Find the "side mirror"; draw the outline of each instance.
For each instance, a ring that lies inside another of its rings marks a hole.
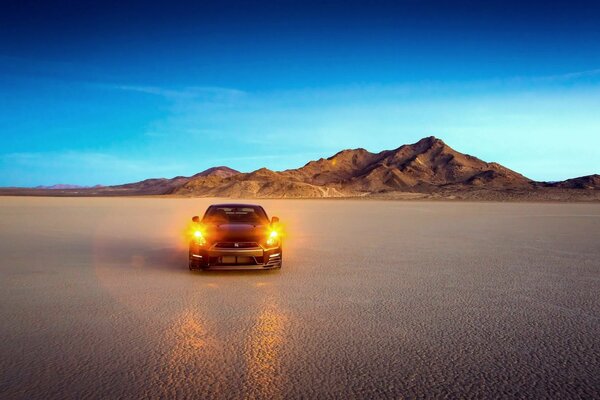
[[[275,216],[274,215],[271,219],[271,223],[272,225],[277,223],[279,222],[279,218]]]
[[[199,216],[193,216],[192,221],[195,223],[199,223],[200,221],[200,220]]]

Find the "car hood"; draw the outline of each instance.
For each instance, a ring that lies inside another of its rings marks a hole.
[[[209,241],[214,242],[224,241],[227,242],[236,241],[240,242],[245,241],[261,242],[266,236],[266,234],[269,226],[260,224],[238,223],[228,223],[224,224],[211,224],[207,226],[207,237]]]

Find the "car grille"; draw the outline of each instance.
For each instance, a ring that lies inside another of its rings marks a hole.
[[[208,262],[212,265],[258,265],[263,264],[263,256],[220,256],[218,257],[210,257]]]
[[[217,248],[238,249],[258,248],[259,247],[258,243],[254,242],[219,242],[215,244],[216,249]]]

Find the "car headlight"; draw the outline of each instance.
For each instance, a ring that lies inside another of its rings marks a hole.
[[[203,245],[206,244],[206,240],[203,234],[200,230],[196,230],[193,234],[195,243],[199,245]]]
[[[271,230],[267,238],[266,243],[267,246],[274,246],[278,245],[279,241],[279,236],[277,231],[273,230],[272,232]]]

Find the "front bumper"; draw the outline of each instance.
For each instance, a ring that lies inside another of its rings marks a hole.
[[[191,242],[189,254],[190,263],[198,268],[205,269],[240,270],[256,269],[257,270],[276,268],[281,266],[282,258],[282,251],[281,247],[265,249],[261,247],[255,248],[233,249],[228,249],[212,247],[207,248],[203,246],[199,246]]]

